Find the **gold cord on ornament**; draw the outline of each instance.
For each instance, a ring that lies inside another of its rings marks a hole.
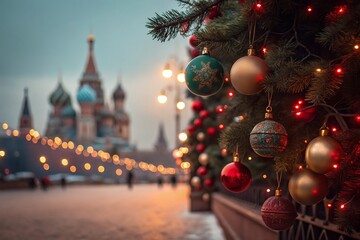
[[[256,24],[256,17],[254,13],[249,20],[248,24],[249,36],[249,43],[248,56],[255,55],[255,50],[254,52],[253,45],[255,40]]]
[[[265,118],[268,119],[272,119],[272,109],[271,104],[273,93],[272,89],[271,91],[268,92],[268,104],[266,108]]]
[[[277,181],[277,188],[275,192],[275,196],[280,196],[282,195],[282,191],[280,187],[282,178],[282,172],[281,170],[279,174],[279,172],[276,173]]]
[[[236,144],[235,150],[233,156],[233,161],[235,162],[239,162],[240,161],[239,158],[238,148],[238,144]]]

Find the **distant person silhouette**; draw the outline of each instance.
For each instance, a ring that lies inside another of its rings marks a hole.
[[[173,174],[171,177],[170,182],[171,180],[172,187],[174,187],[175,188],[177,184],[177,178],[176,174]]]
[[[133,173],[131,169],[129,172],[128,170],[127,179],[128,188],[131,189],[133,184],[133,176],[134,178]]]
[[[30,179],[29,177],[28,184],[30,189],[35,189],[36,187],[36,181],[35,177],[31,177]]]
[[[163,186],[163,178],[160,176],[158,176],[157,181],[159,189],[160,188]]]
[[[49,180],[48,176],[44,176],[42,177],[40,182],[41,182],[42,189],[45,191],[47,190],[50,184],[50,180]]]
[[[62,176],[61,181],[60,181],[62,189],[65,189],[66,188],[66,184],[67,184],[65,176]]]

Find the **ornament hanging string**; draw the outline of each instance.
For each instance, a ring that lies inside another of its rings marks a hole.
[[[253,49],[253,45],[255,40],[256,24],[256,15],[254,14],[252,14],[251,18],[250,18],[248,23],[249,35],[249,48],[252,49]]]
[[[278,186],[277,184],[277,190],[280,190],[280,188],[282,177],[282,172],[281,170],[279,174],[279,172],[276,173],[277,182]]]
[[[266,112],[271,113],[272,111],[271,103],[273,94],[273,92],[271,89],[268,93],[268,104],[266,108]]]
[[[236,144],[235,149],[233,156],[233,161],[235,162],[239,162],[238,146],[238,144]]]

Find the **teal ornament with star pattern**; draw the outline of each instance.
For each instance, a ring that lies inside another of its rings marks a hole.
[[[224,83],[224,70],[222,65],[219,61],[214,58],[210,56],[206,48],[205,47],[201,55],[195,58],[190,61],[185,70],[185,78],[186,84],[190,92],[196,95],[205,97],[213,95],[217,93],[222,87]]]

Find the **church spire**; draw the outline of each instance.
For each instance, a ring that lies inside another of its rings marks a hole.
[[[88,36],[89,52],[87,64],[85,70],[85,74],[95,74],[97,73],[94,58],[94,36],[95,35],[91,34]]]
[[[165,138],[164,129],[163,123],[160,123],[159,128],[158,140],[157,141],[155,145],[155,151],[160,151],[162,152],[167,151],[167,142]]]
[[[20,116],[19,123],[20,134],[22,135],[26,135],[32,127],[32,118],[30,110],[29,102],[28,97],[28,88],[25,88],[24,91],[24,97],[21,114]]]

